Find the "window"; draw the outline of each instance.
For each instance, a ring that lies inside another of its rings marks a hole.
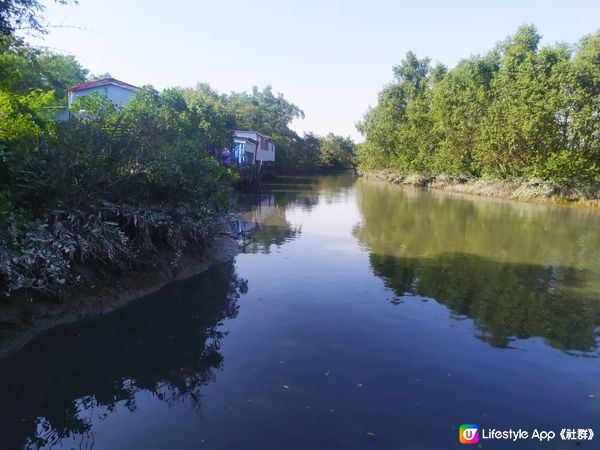
[[[268,143],[267,139],[263,138],[261,138],[261,150],[268,150]]]

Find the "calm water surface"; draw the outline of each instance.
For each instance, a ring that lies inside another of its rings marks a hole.
[[[260,223],[252,243],[234,260],[187,281],[176,283],[115,313],[55,329],[34,340],[25,349],[0,361],[0,448],[129,449],[459,449],[457,428],[462,423],[476,423],[482,428],[560,430],[564,428],[593,428],[598,436],[591,442],[526,442],[480,441],[483,448],[554,449],[600,449],[600,211],[472,198],[353,180],[351,176],[282,179],[246,214],[247,221]]]

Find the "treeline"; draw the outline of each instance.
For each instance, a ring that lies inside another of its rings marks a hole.
[[[600,180],[600,32],[585,37],[575,46],[563,44],[540,47],[541,37],[533,26],[522,26],[515,34],[482,56],[473,56],[463,60],[450,70],[440,64],[432,65],[428,58],[420,59],[409,51],[402,63],[393,68],[394,80],[380,92],[377,105],[369,110],[357,127],[366,138],[356,154],[359,169],[366,172],[387,169],[408,173],[417,172],[496,178],[516,177],[546,180],[561,184]]]
[[[320,136],[313,133],[305,133],[302,137],[298,137],[288,156],[286,155],[281,171],[285,173],[311,173],[325,171],[332,171],[348,169],[354,167],[354,160],[356,149],[356,145],[350,138],[337,135],[330,133],[325,136]],[[281,164],[278,159],[277,165]]]
[[[217,146],[226,147],[231,145],[234,129],[259,131],[271,137],[276,145],[276,171],[283,174],[308,173],[324,170],[346,169],[352,167],[356,147],[352,139],[330,133],[325,136],[307,133],[301,136],[290,127],[294,120],[304,118],[304,113],[299,107],[285,99],[282,94],[275,95],[269,85],[261,90],[254,86],[252,93],[240,92],[233,92],[229,94],[218,94],[205,84],[199,84],[195,89],[178,89],[186,98],[195,96],[194,92],[201,91],[208,92],[221,110],[225,119],[218,128],[225,132],[224,140],[220,141]]]

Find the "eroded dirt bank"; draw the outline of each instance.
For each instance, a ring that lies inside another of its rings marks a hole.
[[[89,282],[73,290],[69,299],[63,301],[32,298],[28,293],[4,299],[0,303],[0,357],[21,348],[37,335],[58,325],[74,321],[90,315],[101,314],[111,311],[154,292],[172,282],[191,277],[203,272],[212,266],[231,259],[240,251],[236,240],[224,236],[215,238],[205,250],[196,254],[187,253],[176,270],[169,265],[171,258],[166,255],[161,265],[153,270],[140,270],[119,274],[101,270],[88,275]]]

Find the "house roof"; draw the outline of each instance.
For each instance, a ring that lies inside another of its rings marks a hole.
[[[234,142],[245,143],[243,142],[248,142],[248,141],[255,144],[258,144],[258,141],[249,137],[236,137],[235,139],[234,137]]]
[[[256,131],[248,130],[235,130],[234,134],[236,135],[239,133],[251,133],[259,135],[268,140],[272,140],[272,138],[262,133]]]
[[[69,92],[75,92],[108,85],[113,85],[118,86],[131,91],[137,90],[140,88],[135,86],[121,81],[113,78],[106,78],[87,82],[67,87]]]

